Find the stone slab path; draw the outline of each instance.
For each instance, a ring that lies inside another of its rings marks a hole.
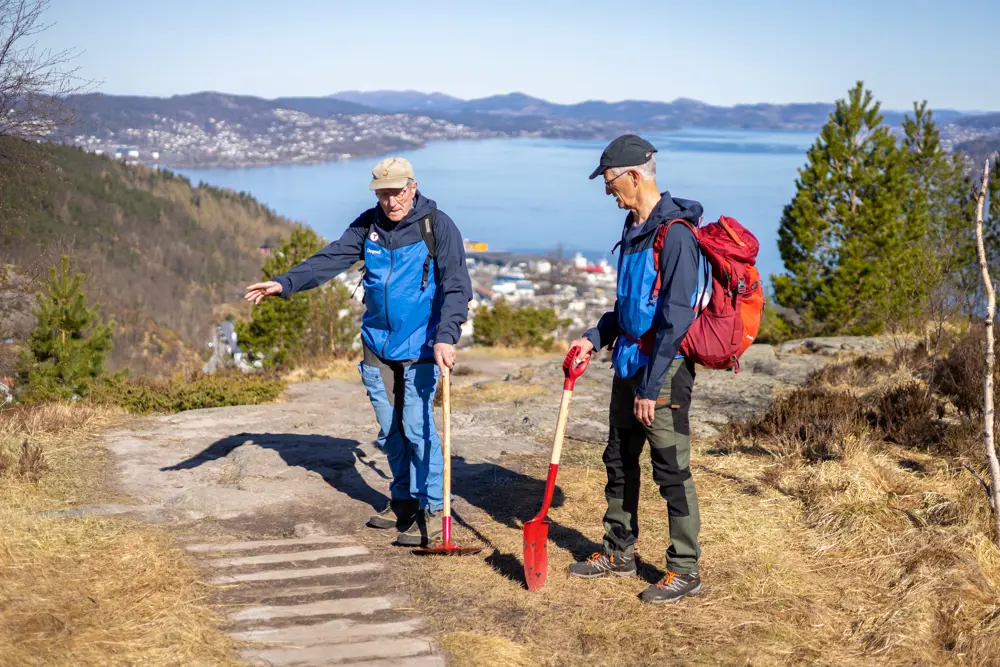
[[[206,573],[220,572],[206,581],[219,587],[218,599],[228,613],[230,636],[245,645],[240,654],[251,665],[273,667],[351,665],[362,667],[441,667],[445,664],[428,637],[422,635],[426,624],[405,608],[406,596],[381,593],[374,582],[383,565],[373,560],[368,549],[349,536],[314,535],[302,538],[238,541],[219,539],[186,545],[186,549],[198,558]]]

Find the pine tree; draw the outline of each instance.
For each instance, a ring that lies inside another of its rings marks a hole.
[[[484,308],[477,311],[473,333],[473,340],[477,345],[510,347],[521,346],[550,350],[554,342],[553,333],[570,325],[572,320],[558,318],[553,308],[540,308],[532,306],[513,307],[501,297],[490,310]]]
[[[253,308],[251,321],[237,323],[237,338],[243,351],[259,359],[266,368],[288,363],[301,351],[310,313],[311,293],[305,292],[292,295],[289,299],[272,296]],[[262,269],[262,278],[266,281],[286,272],[308,258],[320,249],[320,241],[314,231],[299,225],[267,259]]]
[[[359,329],[359,320],[358,305],[352,298],[351,292],[345,284],[338,280],[333,280],[309,293],[310,305],[307,330],[304,339],[305,352],[313,356],[335,355],[340,356],[348,353],[351,349]]]
[[[906,264],[903,251],[908,242],[903,212],[908,178],[905,164],[872,96],[859,81],[844,100],[838,100],[834,111],[807,155],[807,165],[799,170],[796,196],[785,208],[779,231],[779,248],[787,273],[771,276],[776,302],[799,313],[807,334],[874,333],[884,326],[887,311],[906,306],[893,289],[901,264]]]
[[[909,265],[898,286],[909,302],[925,316],[940,322],[959,310],[976,288],[979,278],[974,232],[969,222],[969,193],[963,173],[965,166],[961,155],[949,156],[941,146],[940,135],[926,103],[914,104],[914,115],[905,117],[903,124],[902,156],[907,166],[910,190],[906,206],[906,224],[909,237],[917,239],[908,251]]]
[[[32,333],[28,348],[19,359],[17,373],[25,389],[25,398],[31,400],[68,399],[75,395],[84,396],[92,383],[104,376],[106,355],[112,348],[113,321],[102,323],[98,315],[98,306],[88,307],[83,287],[84,278],[83,274],[69,275],[69,256],[62,256],[60,271],[50,268],[50,278],[43,294],[39,295],[38,307],[35,313],[38,323]]]

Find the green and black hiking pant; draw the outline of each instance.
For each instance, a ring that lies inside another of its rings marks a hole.
[[[639,457],[647,439],[650,444],[653,478],[667,504],[669,527],[670,545],[666,552],[667,569],[680,574],[697,573],[700,553],[698,542],[700,520],[697,497],[690,470],[690,438],[689,413],[695,371],[693,361],[678,358],[671,366],[656,402],[655,415],[651,426],[647,427],[634,417],[635,390],[642,376],[641,370],[631,378],[623,379],[616,376],[613,381],[609,415],[610,428],[608,444],[603,457],[607,472],[606,496],[608,507],[604,520],[604,549],[607,554],[632,558],[639,532],[637,519],[640,477]]]

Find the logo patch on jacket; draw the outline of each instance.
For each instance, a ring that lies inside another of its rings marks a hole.
[[[378,241],[379,237],[377,233],[378,232],[372,231],[369,237],[371,241],[376,242]]]

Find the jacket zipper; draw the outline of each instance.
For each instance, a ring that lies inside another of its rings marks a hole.
[[[390,247],[392,244],[389,235],[386,235],[386,247],[390,257],[390,269],[384,284],[385,296],[384,303],[385,301],[386,331],[386,337],[383,344],[381,356],[385,359],[385,351],[388,341],[389,335],[391,332],[391,328],[389,316],[389,309],[388,305],[389,301],[389,282],[392,276],[394,265],[394,254]]]

